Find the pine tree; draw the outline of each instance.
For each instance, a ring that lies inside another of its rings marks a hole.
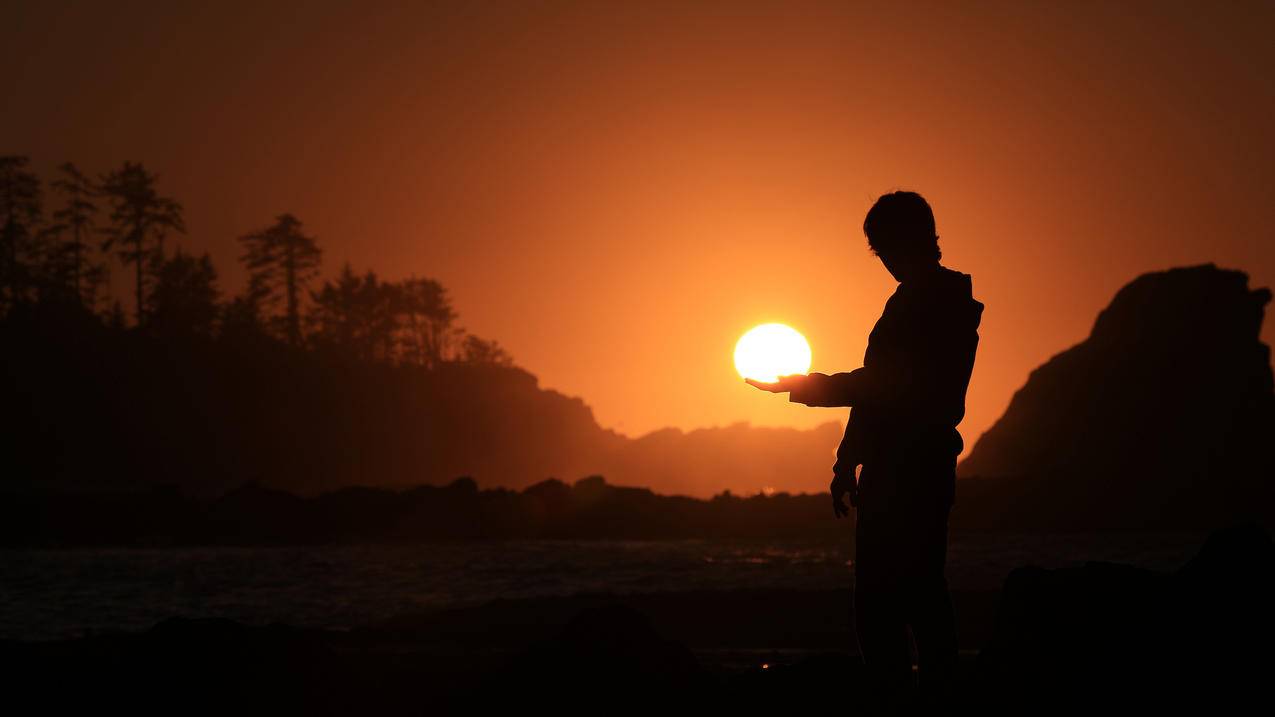
[[[179,248],[172,257],[160,263],[155,272],[154,287],[147,297],[148,309],[148,329],[163,335],[178,337],[211,337],[220,311],[216,272],[207,252],[198,258],[184,253]]]
[[[250,286],[266,306],[276,306],[281,300],[284,304],[283,325],[287,341],[294,346],[301,345],[300,301],[308,283],[317,275],[321,260],[321,252],[314,239],[303,234],[301,222],[290,213],[277,216],[275,224],[265,229],[239,238],[246,250],[240,259],[249,273]]]
[[[66,281],[73,296],[84,306],[91,309],[96,302],[97,288],[105,278],[106,267],[92,260],[89,241],[96,229],[94,220],[98,207],[92,200],[99,194],[95,184],[73,164],[68,162],[58,167],[63,176],[52,182],[52,187],[66,198],[65,206],[53,213],[53,217],[58,223],[54,228],[61,231],[70,231],[69,241],[62,242],[55,248],[58,269],[65,267]]]
[[[29,158],[23,155],[0,156],[0,310],[5,311],[26,300],[33,282],[32,257],[38,253],[35,244],[39,235],[38,229],[42,215],[40,182],[38,177],[29,170]]]
[[[452,307],[445,288],[437,281],[426,278],[411,278],[392,285],[395,299],[394,309],[398,323],[397,338],[400,361],[433,368],[448,359],[461,333],[459,329],[453,326],[457,316]]]
[[[359,360],[370,361],[386,361],[392,357],[396,324],[394,312],[394,295],[388,284],[380,282],[372,271],[359,277],[347,263],[335,281],[325,282],[322,288],[313,294],[314,310],[311,317],[315,333],[315,343],[319,346]]]
[[[147,171],[140,163],[125,162],[122,167],[104,176],[101,181],[101,192],[111,203],[110,225],[106,230],[102,248],[104,252],[115,248],[122,263],[134,265],[136,274],[135,285],[136,316],[138,325],[143,325],[145,318],[145,295],[147,272],[158,253],[158,243],[167,231],[185,232],[182,207],[173,199],[161,196],[156,191],[157,176]]]

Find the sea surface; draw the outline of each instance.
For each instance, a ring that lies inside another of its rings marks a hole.
[[[145,629],[168,617],[226,617],[253,624],[281,623],[342,629],[448,607],[478,604],[494,600],[585,593],[626,593],[773,588],[816,589],[849,588],[854,573],[850,541],[689,541],[535,541],[446,543],[405,546],[327,546],[271,548],[169,548],[29,549],[0,551],[0,639],[42,640]],[[1126,563],[1159,570],[1174,570],[1197,552],[1205,536],[1198,534],[1084,534],[1052,536],[954,536],[949,550],[948,577],[953,590],[996,590],[1015,566],[1063,567],[1093,560]]]

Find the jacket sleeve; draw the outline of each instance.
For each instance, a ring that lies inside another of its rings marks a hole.
[[[866,389],[867,376],[865,370],[861,368],[853,371],[829,375],[820,373],[809,373],[800,384],[789,392],[789,401],[799,403],[814,407],[854,407]]]
[[[833,467],[834,475],[840,477],[848,477],[853,480],[856,476],[856,467],[864,462],[865,456],[862,435],[856,417],[852,411],[847,423],[844,434],[836,453],[836,460]]]

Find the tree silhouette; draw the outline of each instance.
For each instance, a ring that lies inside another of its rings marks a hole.
[[[7,310],[24,301],[32,282],[31,257],[37,252],[38,226],[42,216],[40,182],[37,176],[28,169],[29,158],[24,155],[0,156],[0,225],[0,309]]]
[[[511,366],[512,358],[498,343],[470,335],[454,324],[457,317],[442,285],[432,279],[412,278],[398,282],[383,282],[371,271],[359,276],[347,263],[335,280],[325,282],[321,289],[313,293],[314,308],[309,317],[312,328],[312,341],[317,348],[334,352],[355,360],[385,362],[433,369],[449,361]]]
[[[284,302],[284,323],[286,339],[295,347],[301,344],[300,298],[309,281],[317,275],[322,253],[314,239],[303,234],[301,222],[291,214],[282,214],[276,218],[275,224],[263,230],[239,238],[246,252],[239,258],[249,273],[251,293],[260,296],[262,305],[275,305],[281,298]]]
[[[122,167],[104,176],[101,182],[101,191],[111,203],[110,225],[105,232],[106,238],[102,244],[103,252],[118,247],[117,254],[123,263],[134,265],[136,273],[135,296],[138,325],[144,324],[145,315],[145,290],[146,268],[156,253],[151,241],[158,243],[163,234],[170,230],[181,232],[185,231],[181,205],[173,199],[160,196],[156,190],[157,176],[147,171],[140,163],[125,162]]]
[[[111,303],[111,306],[104,318],[104,324],[110,329],[116,331],[123,331],[126,327],[126,316],[120,301],[117,299]]]
[[[265,301],[266,293],[269,293],[259,280],[250,278],[246,290],[222,307],[221,340],[246,346],[275,340],[266,329],[260,305]]]
[[[216,271],[207,252],[198,258],[184,253],[179,249],[171,258],[160,263],[155,272],[154,286],[148,297],[148,328],[158,334],[179,337],[211,337],[219,313]]]
[[[382,282],[372,271],[358,276],[347,263],[335,281],[327,281],[313,296],[315,307],[310,317],[315,346],[339,352],[356,359],[422,366],[431,369],[457,357],[472,355],[480,360],[502,361],[503,349],[480,340],[466,348],[464,331],[453,324],[457,316],[442,285],[432,279],[412,278],[398,282]]]
[[[485,340],[471,334],[466,336],[461,344],[460,355],[461,360],[470,363],[485,364],[503,366],[512,366],[513,360],[509,353],[494,340]]]
[[[452,326],[457,316],[451,305],[445,288],[435,280],[423,278],[410,278],[391,286],[396,322],[397,354],[400,361],[433,368],[448,358],[452,346],[456,340],[459,331]]]
[[[315,308],[311,315],[316,345],[363,361],[388,360],[393,357],[396,323],[395,316],[396,292],[387,284],[381,283],[372,271],[358,277],[347,262],[335,281],[326,281],[321,289],[313,294]]]
[[[106,277],[106,266],[91,260],[89,239],[95,231],[94,218],[98,208],[91,200],[99,194],[95,184],[73,164],[68,162],[59,167],[62,176],[51,183],[52,187],[66,198],[64,207],[53,212],[53,218],[58,222],[50,229],[58,234],[69,230],[70,240],[57,243],[52,252],[52,273],[58,282],[85,307],[92,308],[96,301],[97,289]]]

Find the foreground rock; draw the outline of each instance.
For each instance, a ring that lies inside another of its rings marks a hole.
[[[1198,555],[1173,575],[1118,565],[1094,563],[1072,569],[1019,568],[1012,573],[1005,586],[993,639],[980,655],[980,681],[970,687],[977,702],[1014,706],[1069,703],[1111,704],[1112,700],[1168,706],[1189,698],[1238,705],[1247,700],[1269,701],[1267,682],[1275,666],[1275,547],[1263,529],[1250,525],[1214,533]]]

